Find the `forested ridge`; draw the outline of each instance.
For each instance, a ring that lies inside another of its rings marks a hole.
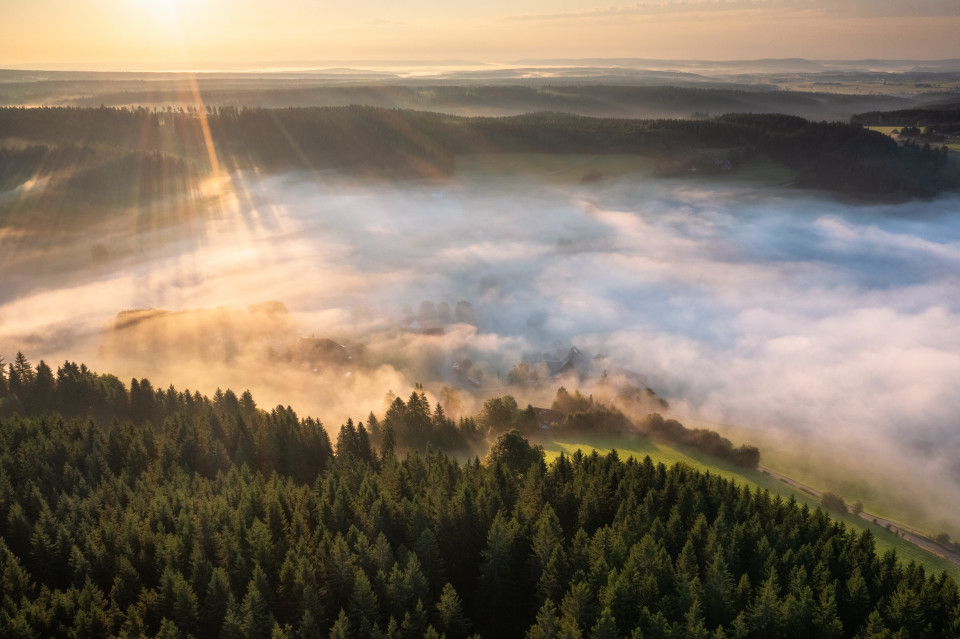
[[[484,457],[462,462],[429,445],[398,456],[391,431],[402,430],[397,410],[422,410],[417,390],[407,402],[397,399],[381,420],[341,424],[334,442],[317,419],[301,418],[289,407],[260,410],[249,393],[218,392],[211,398],[177,389],[157,390],[146,380],[121,381],[68,362],[56,371],[18,356],[0,379],[5,402],[0,407],[0,637],[470,637],[960,637],[960,596],[952,578],[900,563],[893,552],[878,556],[870,532],[854,533],[824,513],[689,467],[579,452],[546,465],[542,451],[513,430],[500,436]],[[380,442],[370,439],[375,422]]]
[[[891,138],[857,125],[809,121],[791,115],[731,114],[702,119],[650,120],[589,117],[550,112],[504,117],[460,117],[433,113],[354,105],[345,107],[283,108],[274,109],[222,107],[183,110],[44,108],[1,108],[0,116],[0,188],[11,189],[31,178],[67,174],[87,188],[73,190],[73,198],[90,197],[95,204],[142,202],[179,191],[216,166],[229,170],[347,169],[391,177],[444,177],[455,172],[456,157],[464,154],[528,152],[552,153],[635,154],[658,158],[666,165],[682,163],[696,151],[719,153],[735,168],[742,159],[761,153],[798,171],[797,185],[853,194],[898,197],[929,196],[959,184],[944,152],[899,147]]]
[[[852,123],[866,126],[870,125],[877,126],[889,125],[902,126],[934,126],[960,123],[960,103],[954,102],[922,108],[901,109],[890,111],[874,111],[858,114],[851,117]]]

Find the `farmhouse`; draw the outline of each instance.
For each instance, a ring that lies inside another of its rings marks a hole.
[[[592,367],[589,358],[582,353],[576,346],[572,346],[569,351],[551,354],[547,353],[543,355],[541,361],[545,364],[550,375],[555,376],[571,373],[575,373],[581,377],[589,377],[592,371]]]
[[[536,413],[538,428],[542,431],[546,431],[559,424],[563,421],[564,417],[563,413],[559,411],[547,408],[533,407],[533,411]]]

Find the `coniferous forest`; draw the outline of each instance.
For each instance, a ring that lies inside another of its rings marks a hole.
[[[47,196],[94,206],[139,204],[189,191],[189,187],[212,170],[210,150],[224,160],[224,169],[269,171],[339,169],[386,177],[447,177],[454,172],[458,155],[483,153],[630,154],[657,158],[665,174],[685,173],[691,164],[690,154],[713,149],[711,159],[726,159],[734,169],[745,159],[761,153],[797,171],[796,186],[850,195],[890,198],[928,197],[956,188],[960,179],[948,160],[946,147],[899,146],[890,137],[855,124],[815,122],[780,114],[727,114],[707,119],[648,120],[587,117],[561,113],[544,112],[508,117],[457,117],[444,114],[353,105],[345,107],[267,109],[226,107],[169,111],[103,108],[0,108],[0,142],[14,140],[18,144],[0,146],[0,187],[15,188],[32,177],[66,175]]]
[[[0,636],[7,637],[630,637],[960,637],[960,595],[951,577],[901,563],[893,552],[878,556],[871,533],[851,532],[826,514],[685,466],[580,452],[545,463],[543,452],[514,430],[500,435],[485,455],[459,460],[431,444],[441,437],[477,438],[474,420],[450,421],[416,389],[406,402],[398,398],[383,417],[342,424],[333,439],[316,419],[299,417],[290,407],[259,409],[250,393],[217,392],[212,398],[177,389],[156,390],[147,379],[124,382],[69,362],[54,370],[18,355],[0,377]],[[413,423],[427,424],[423,447],[400,451],[398,436]]]

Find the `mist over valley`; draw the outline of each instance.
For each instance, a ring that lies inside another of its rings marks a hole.
[[[363,180],[341,172],[269,174],[243,171],[209,184],[193,203],[171,201],[151,209],[153,217],[129,213],[82,232],[7,233],[3,238],[6,277],[0,290],[0,353],[26,352],[33,361],[80,360],[97,369],[210,394],[219,386],[251,390],[261,405],[288,404],[331,425],[383,410],[388,390],[402,396],[420,382],[437,402],[444,386],[458,388],[463,414],[473,414],[488,397],[512,393],[522,404],[549,405],[559,385],[594,390],[605,375],[628,375],[669,401],[670,415],[757,443],[767,459],[787,462],[854,494],[865,485],[879,486],[903,506],[930,503],[925,520],[955,527],[955,514],[941,509],[958,491],[956,381],[960,372],[956,270],[960,232],[951,214],[960,203],[954,196],[892,205],[847,205],[827,196],[773,188],[764,183],[696,178],[655,179],[641,160],[569,155],[562,160],[535,155],[461,158],[453,177],[433,180]],[[590,363],[555,377],[543,362],[562,359],[573,347]],[[535,383],[511,384],[510,371],[521,362],[542,373]],[[829,471],[841,459],[844,473]]]

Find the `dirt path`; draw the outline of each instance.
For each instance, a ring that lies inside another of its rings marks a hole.
[[[913,530],[899,523],[863,511],[859,513],[859,517],[869,522],[874,523],[899,535],[905,540],[929,552],[960,566],[960,555]],[[791,478],[770,469],[757,466],[758,470],[795,488],[814,497],[819,499],[822,493],[817,489],[803,484]]]

